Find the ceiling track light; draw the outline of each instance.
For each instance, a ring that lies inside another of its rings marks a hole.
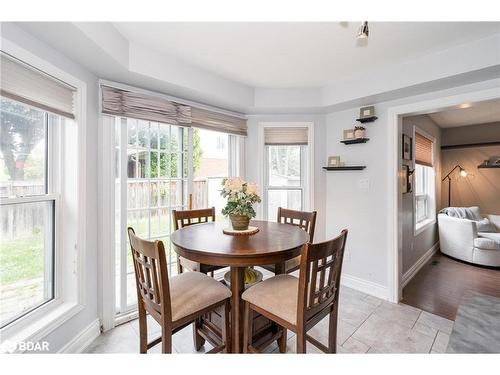
[[[363,21],[360,26],[358,30],[357,37],[359,39],[363,39],[368,38],[369,34],[369,30],[368,23],[367,21]]]

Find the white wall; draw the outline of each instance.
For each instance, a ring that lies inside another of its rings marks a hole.
[[[416,235],[414,233],[414,217],[415,213],[414,202],[414,196],[415,190],[411,193],[402,194],[402,251],[402,273],[404,274],[428,251],[438,242],[438,231],[437,222],[420,233]],[[436,208],[436,215],[441,207],[441,152],[440,148],[441,144],[441,130],[435,122],[427,115],[418,115],[403,118],[403,133],[413,138],[414,126],[435,138],[434,149],[435,188]],[[409,165],[411,171],[415,169],[415,163],[412,161],[404,161],[403,163]]]
[[[325,211],[326,195],[324,190],[325,186],[325,176],[321,167],[326,163],[325,158],[325,115],[303,114],[296,115],[250,115],[248,121],[248,137],[246,138],[245,153],[245,164],[246,180],[257,182],[262,193],[264,182],[261,177],[264,160],[264,155],[258,155],[257,150],[259,150],[258,129],[259,123],[268,122],[313,122],[314,144],[314,159],[311,163],[313,169],[314,201],[310,203],[312,208],[318,211],[317,221],[315,235],[315,242],[324,240],[326,212]],[[257,207],[257,217],[262,219],[263,209],[262,204]]]
[[[452,103],[458,98],[482,90],[495,89],[499,86],[498,79],[474,84],[381,103],[375,103],[377,121],[367,124],[367,136],[371,140],[365,144],[346,146],[340,143],[343,129],[352,128],[359,113],[359,107],[331,113],[326,116],[326,150],[324,158],[330,155],[339,155],[348,164],[359,164],[368,166],[364,171],[342,172],[325,172],[326,176],[326,216],[325,231],[326,237],[334,237],[343,228],[349,228],[349,234],[343,271],[343,276],[350,281],[350,285],[385,298],[391,298],[388,267],[394,251],[392,239],[394,234],[392,226],[393,212],[389,210],[390,205],[389,201],[394,199],[390,192],[389,178],[394,150],[389,128],[393,123],[389,116],[390,108],[418,103],[422,109],[431,110],[425,106],[427,102],[432,106],[436,99],[444,98],[446,102]],[[360,185],[360,181],[368,178],[369,187],[367,192]]]
[[[85,188],[87,193],[86,220],[87,231],[86,235],[85,264],[85,298],[83,310],[43,338],[49,342],[50,351],[55,353],[59,350],[97,319],[98,315],[97,286],[97,201],[98,194],[97,189],[97,157],[98,151],[97,126],[98,100],[97,96],[98,90],[97,78],[93,75],[49,46],[41,42],[11,23],[2,23],[1,36],[33,54],[45,60],[64,71],[85,82],[87,86],[87,102],[86,123],[81,125],[86,127],[87,138],[86,161],[86,175],[87,179]]]

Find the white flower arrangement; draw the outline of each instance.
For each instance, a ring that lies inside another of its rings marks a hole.
[[[254,183],[249,183],[237,177],[234,178],[225,178],[222,182],[223,188],[221,191],[221,196],[227,199],[227,203],[222,212],[223,215],[240,215],[252,218],[256,216],[253,204],[262,202],[258,192],[257,185]]]

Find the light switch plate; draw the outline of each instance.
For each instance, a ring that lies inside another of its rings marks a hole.
[[[370,186],[370,182],[368,178],[367,180],[366,178],[364,179],[360,179],[358,182],[358,186],[360,190],[364,191],[368,191]]]

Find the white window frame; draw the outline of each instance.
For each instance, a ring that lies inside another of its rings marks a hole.
[[[427,191],[432,193],[431,194],[417,195],[415,187],[413,190],[413,208],[414,236],[416,236],[435,225],[436,223],[436,165],[435,167],[436,139],[434,137],[418,127],[414,126],[413,129],[413,150],[415,150],[416,132],[432,141],[432,149],[433,167],[425,167],[425,182]],[[417,201],[420,200],[425,200],[427,213],[425,219],[418,221],[416,213]],[[416,172],[415,152],[413,152],[413,157],[414,173],[413,178],[415,179],[416,175],[415,170]],[[414,179],[414,187],[416,183]]]
[[[114,126],[106,126],[105,117],[102,113],[101,107],[102,103],[100,89],[99,92],[99,114],[100,150],[99,174],[102,188],[102,198],[100,199],[99,226],[100,249],[115,249],[114,235],[115,231],[114,158]],[[98,291],[100,303],[100,309],[99,314],[101,319],[103,332],[120,324],[136,318],[138,314],[136,310],[132,310],[119,316],[116,315],[115,296],[115,251],[100,251],[101,260],[99,269],[100,279]],[[228,168],[230,176],[244,176],[245,170],[244,158],[245,146],[245,137],[229,134],[228,154],[229,162]],[[174,97],[106,80],[99,80],[99,85],[107,85],[130,90],[134,90],[158,97],[185,103],[189,105],[199,105],[198,103],[190,102]],[[188,168],[192,171],[192,135],[193,127],[188,127]],[[188,194],[192,193],[192,173],[188,173]],[[212,106],[207,108],[215,110]]]
[[[2,50],[20,60],[76,88],[75,99],[75,120],[65,120],[65,124],[49,132],[49,158],[53,163],[48,165],[49,182],[53,191],[49,198],[55,200],[54,207],[54,298],[16,320],[0,330],[1,341],[7,340],[16,342],[23,341],[39,341],[59,327],[85,308],[86,215],[86,83],[5,38],[1,38]],[[74,217],[75,222],[68,222],[68,217]],[[29,198],[34,201],[40,197]]]
[[[307,145],[300,145],[300,185],[296,186],[287,186],[269,185],[269,149],[274,145],[265,145],[265,163],[264,167],[265,169],[264,174],[265,178],[264,193],[264,197],[263,202],[265,206],[264,209],[266,220],[276,220],[276,217],[270,217],[268,202],[269,204],[269,191],[295,191],[300,190],[301,198],[301,206],[300,210],[305,210],[306,193],[307,169],[308,162],[307,161]],[[282,145],[286,147],[288,145]]]
[[[265,128],[295,127],[308,128],[308,144],[301,160],[303,171],[303,186],[302,209],[309,212],[314,201],[313,193],[314,189],[313,168],[314,162],[314,127],[312,122],[301,122],[285,121],[283,122],[259,122],[258,139],[258,156],[257,160],[260,171],[260,186],[262,186],[262,204],[257,207],[257,216],[265,220],[274,220],[275,218],[268,218],[268,204],[267,187],[268,175],[267,148],[265,144]]]

